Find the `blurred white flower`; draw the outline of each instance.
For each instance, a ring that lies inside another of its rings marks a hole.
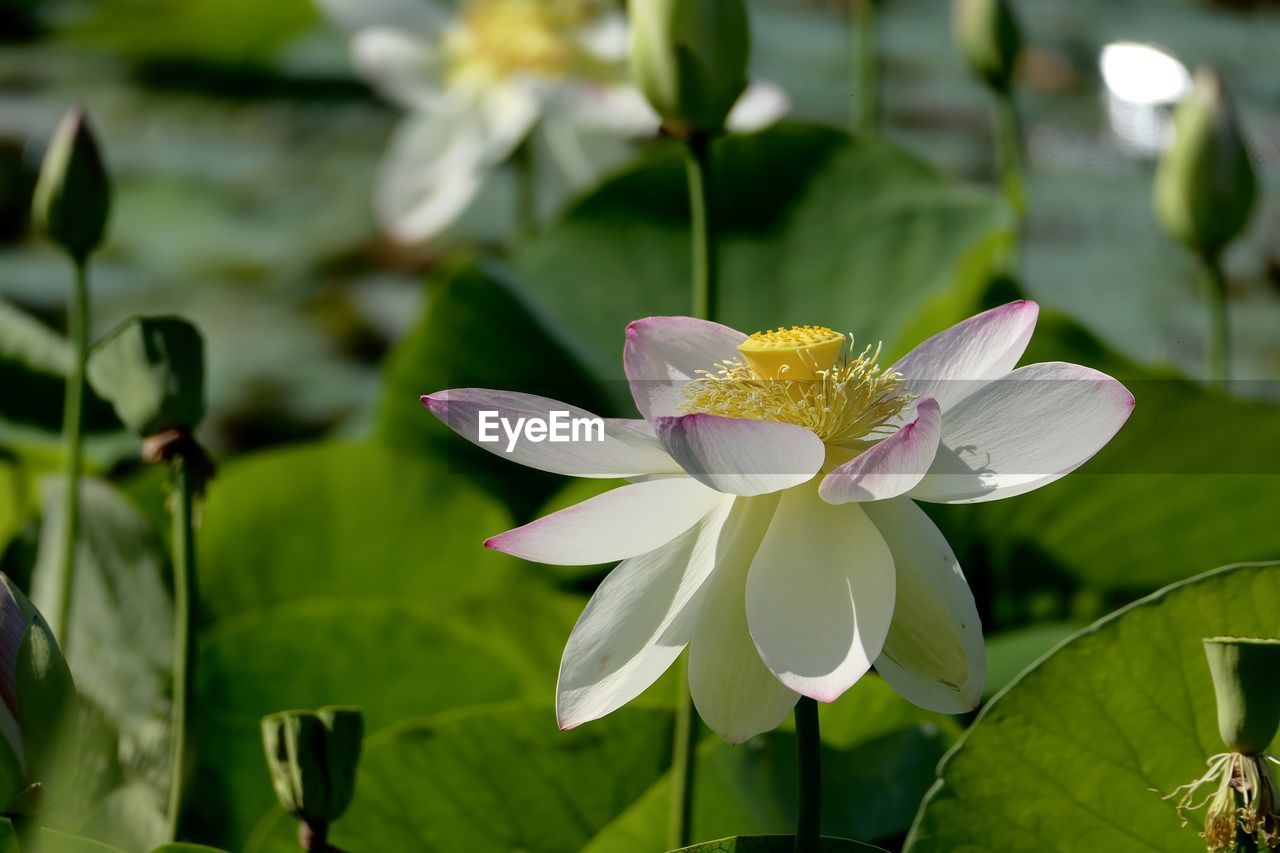
[[[885,371],[876,366],[876,350],[855,351],[831,329],[806,327],[748,335],[718,324],[685,317],[648,318],[629,325],[623,361],[633,397],[644,420],[606,420],[600,440],[553,443],[546,434],[507,446],[486,442],[478,429],[487,417],[523,424],[557,413],[591,416],[563,403],[513,392],[461,389],[433,393],[422,400],[441,421],[478,446],[534,468],[573,476],[631,478],[633,482],[488,540],[486,546],[530,560],[571,566],[622,560],[596,590],[568,640],[560,670],[556,713],[563,729],[604,716],[639,695],[689,646],[689,687],[703,721],[733,744],[779,725],[801,695],[832,702],[874,666],[899,694],[925,708],[952,714],[978,704],[987,674],[978,611],[956,557],[918,502],[965,503],[1008,498],[1049,484],[1081,465],[1109,441],[1131,413],[1134,397],[1115,379],[1077,364],[1041,363],[1014,369],[1028,344],[1039,312],[1035,303],[1017,302],[977,315],[929,339]]]
[[[409,112],[394,134],[380,170],[374,201],[381,224],[400,242],[420,242],[441,233],[465,211],[487,180],[537,128],[569,184],[581,186],[596,179],[600,165],[591,162],[578,135],[597,131],[629,138],[654,135],[660,120],[626,76],[626,18],[605,0],[460,0],[456,9],[438,0],[316,0],[324,12],[351,37],[355,69],[385,97]],[[750,87],[729,118],[733,130],[755,130],[778,120],[789,108],[788,98],[777,86],[761,84]]]

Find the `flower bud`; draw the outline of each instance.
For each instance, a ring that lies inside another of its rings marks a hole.
[[[996,92],[1007,92],[1011,87],[1021,46],[1021,34],[1019,25],[1007,0],[954,0],[953,13],[954,37],[963,56],[973,72]]]
[[[1212,257],[1216,255],[1245,228],[1254,205],[1257,189],[1257,179],[1229,97],[1219,76],[1212,69],[1202,68],[1196,72],[1191,93],[1176,108],[1173,118],[1173,141],[1160,158],[1154,182],[1154,204],[1156,215],[1168,232],[1196,252]]]
[[[45,619],[7,577],[0,573],[0,760],[0,811],[7,814],[33,812],[42,791],[66,785],[74,772],[78,741],[78,702],[70,672]]]
[[[300,820],[325,824],[343,815],[352,800],[363,735],[363,716],[358,709],[324,708],[314,712],[290,711],[267,716],[262,722],[264,748],[275,791],[282,807]]]
[[[34,194],[33,213],[36,224],[78,261],[83,261],[99,244],[104,234],[110,207],[110,183],[97,144],[81,108],[75,107],[67,113],[58,127],[47,149]]]
[[[748,16],[743,0],[630,0],[630,76],[662,119],[665,130],[682,137],[694,133],[714,133],[722,130],[729,112],[746,87],[750,42]]]
[[[88,363],[88,378],[95,391],[112,404],[121,420],[142,436],[149,437],[167,429],[193,430],[203,418],[205,406],[203,340],[198,330],[187,321],[174,317],[145,317],[131,319],[116,329],[94,348]]]
[[[1280,730],[1280,639],[1248,639],[1219,637],[1204,639],[1204,645],[1216,693],[1219,730],[1225,745],[1234,752],[1252,755],[1262,754]]]

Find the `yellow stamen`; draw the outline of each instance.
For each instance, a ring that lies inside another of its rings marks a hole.
[[[761,378],[769,379],[814,380],[820,371],[828,370],[834,366],[839,357],[844,344],[844,336],[826,327],[818,327],[806,325],[755,333],[737,347],[749,365]]]
[[[684,389],[681,410],[748,419],[778,421],[807,427],[830,445],[850,447],[886,436],[887,429],[913,397],[902,387],[900,375],[884,372],[877,364],[880,349],[868,347],[855,356],[850,336],[846,350],[844,337],[824,327],[805,327],[754,334],[738,348],[745,358],[721,363],[712,371],[704,371]]]

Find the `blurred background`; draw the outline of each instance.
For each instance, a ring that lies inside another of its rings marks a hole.
[[[669,141],[583,137],[582,154],[606,174],[604,190],[570,185],[555,168],[536,169],[537,226],[518,235],[515,168],[506,165],[457,223],[431,242],[405,246],[382,233],[370,202],[380,160],[401,114],[353,73],[348,40],[307,0],[0,0],[0,299],[39,323],[0,345],[8,386],[0,391],[0,544],[5,572],[28,578],[41,540],[39,475],[57,469],[60,387],[41,383],[58,367],[70,269],[65,257],[29,229],[30,196],[46,140],[69,105],[84,103],[111,170],[115,193],[108,238],[91,266],[91,338],[135,314],[182,314],[205,335],[209,409],[199,437],[220,463],[201,528],[200,778],[188,816],[188,836],[235,850],[291,850],[291,830],[273,804],[257,741],[257,718],[280,708],[343,702],[365,706],[371,733],[361,795],[388,798],[405,777],[424,812],[393,828],[359,796],[347,825],[360,850],[421,849],[421,839],[451,839],[442,849],[645,850],[662,811],[671,683],[660,681],[640,707],[568,736],[555,732],[550,713],[557,659],[570,626],[605,569],[536,568],[478,548],[484,536],[601,490],[495,466],[445,441],[416,397],[455,384],[505,384],[628,416],[618,357],[624,321],[641,313],[682,312],[687,272],[683,178]],[[966,566],[990,637],[991,693],[1073,629],[1162,585],[1228,562],[1278,556],[1280,358],[1280,3],[1177,0],[1016,0],[1026,42],[1018,75],[1030,209],[1018,264],[1008,270],[990,248],[1010,224],[996,198],[990,98],[953,48],[948,5],[938,0],[883,0],[878,7],[883,149],[844,148],[854,101],[849,9],[835,0],[753,0],[753,78],[780,84],[792,101],[786,125],[726,149],[726,175],[751,175],[728,222],[728,281],[750,280],[752,243],[781,257],[787,272],[758,283],[754,308],[730,305],[730,323],[817,322],[885,338],[890,354],[983,306],[1025,294],[1045,307],[1035,357],[1072,359],[1134,382],[1140,409],[1115,445],[1077,476],[1011,505],[931,509]],[[168,625],[163,472],[141,465],[137,444],[103,410],[90,410],[89,468],[130,499],[111,523],[135,532],[95,541],[101,569],[101,656],[80,659],[110,745],[71,827],[133,849],[155,839],[162,790]],[[1262,186],[1249,230],[1226,255],[1236,386],[1204,388],[1205,312],[1195,259],[1159,228],[1151,209],[1151,181],[1175,105],[1201,63],[1215,66],[1232,89]],[[841,785],[830,794],[835,834],[900,845],[939,758],[966,722],[913,711],[870,677],[823,719]],[[772,739],[733,752],[708,740],[702,838],[733,828],[788,831],[792,745]],[[445,804],[450,783],[495,799],[548,786],[540,771],[600,789],[586,806],[524,802],[498,830]],[[618,752],[635,772],[619,783],[605,761],[513,771],[506,789],[476,769],[480,759],[501,763],[568,742]],[[870,202],[890,197],[912,215],[888,218]],[[849,297],[777,295],[837,291],[846,276],[857,282]],[[858,258],[835,257],[854,233]]]
[[[99,131],[118,191],[109,241],[94,273],[94,328],[102,332],[133,312],[179,312],[199,323],[209,344],[211,413],[206,440],[224,453],[300,438],[363,429],[376,396],[378,360],[418,313],[424,271],[478,244],[500,244],[510,231],[511,187],[498,181],[449,235],[426,248],[406,249],[379,237],[369,202],[376,166],[398,113],[370,93],[351,71],[346,40],[305,0],[112,0],[98,3],[5,0],[5,42],[0,58],[0,130],[4,175],[0,293],[56,325],[63,302],[64,260],[50,247],[26,236],[27,193],[45,140],[68,105],[82,101]],[[1025,0],[1017,5],[1028,42],[1020,77],[1032,202],[1024,280],[1031,297],[1084,321],[1104,339],[1139,360],[1198,369],[1203,325],[1194,262],[1159,231],[1150,209],[1149,185],[1169,106],[1188,83],[1179,76],[1206,62],[1217,67],[1232,87],[1268,188],[1248,235],[1229,256],[1238,376],[1262,378],[1280,374],[1280,205],[1275,190],[1280,154],[1280,73],[1274,61],[1280,8],[1264,3]],[[993,178],[987,93],[971,79],[951,44],[949,17],[939,0],[892,0],[881,9],[884,132],[949,175],[985,183]],[[779,82],[793,98],[793,117],[846,127],[851,101],[847,12],[838,3],[759,1],[753,4],[755,77]],[[1102,71],[1107,45],[1134,41],[1167,51],[1176,71],[1129,54]],[[563,200],[549,186],[541,195],[548,212]]]

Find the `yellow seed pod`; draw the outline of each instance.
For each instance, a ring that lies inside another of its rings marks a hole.
[[[838,360],[845,341],[844,336],[828,328],[806,325],[755,333],[737,347],[749,365],[761,378],[804,381],[815,379],[820,372],[830,370]]]

